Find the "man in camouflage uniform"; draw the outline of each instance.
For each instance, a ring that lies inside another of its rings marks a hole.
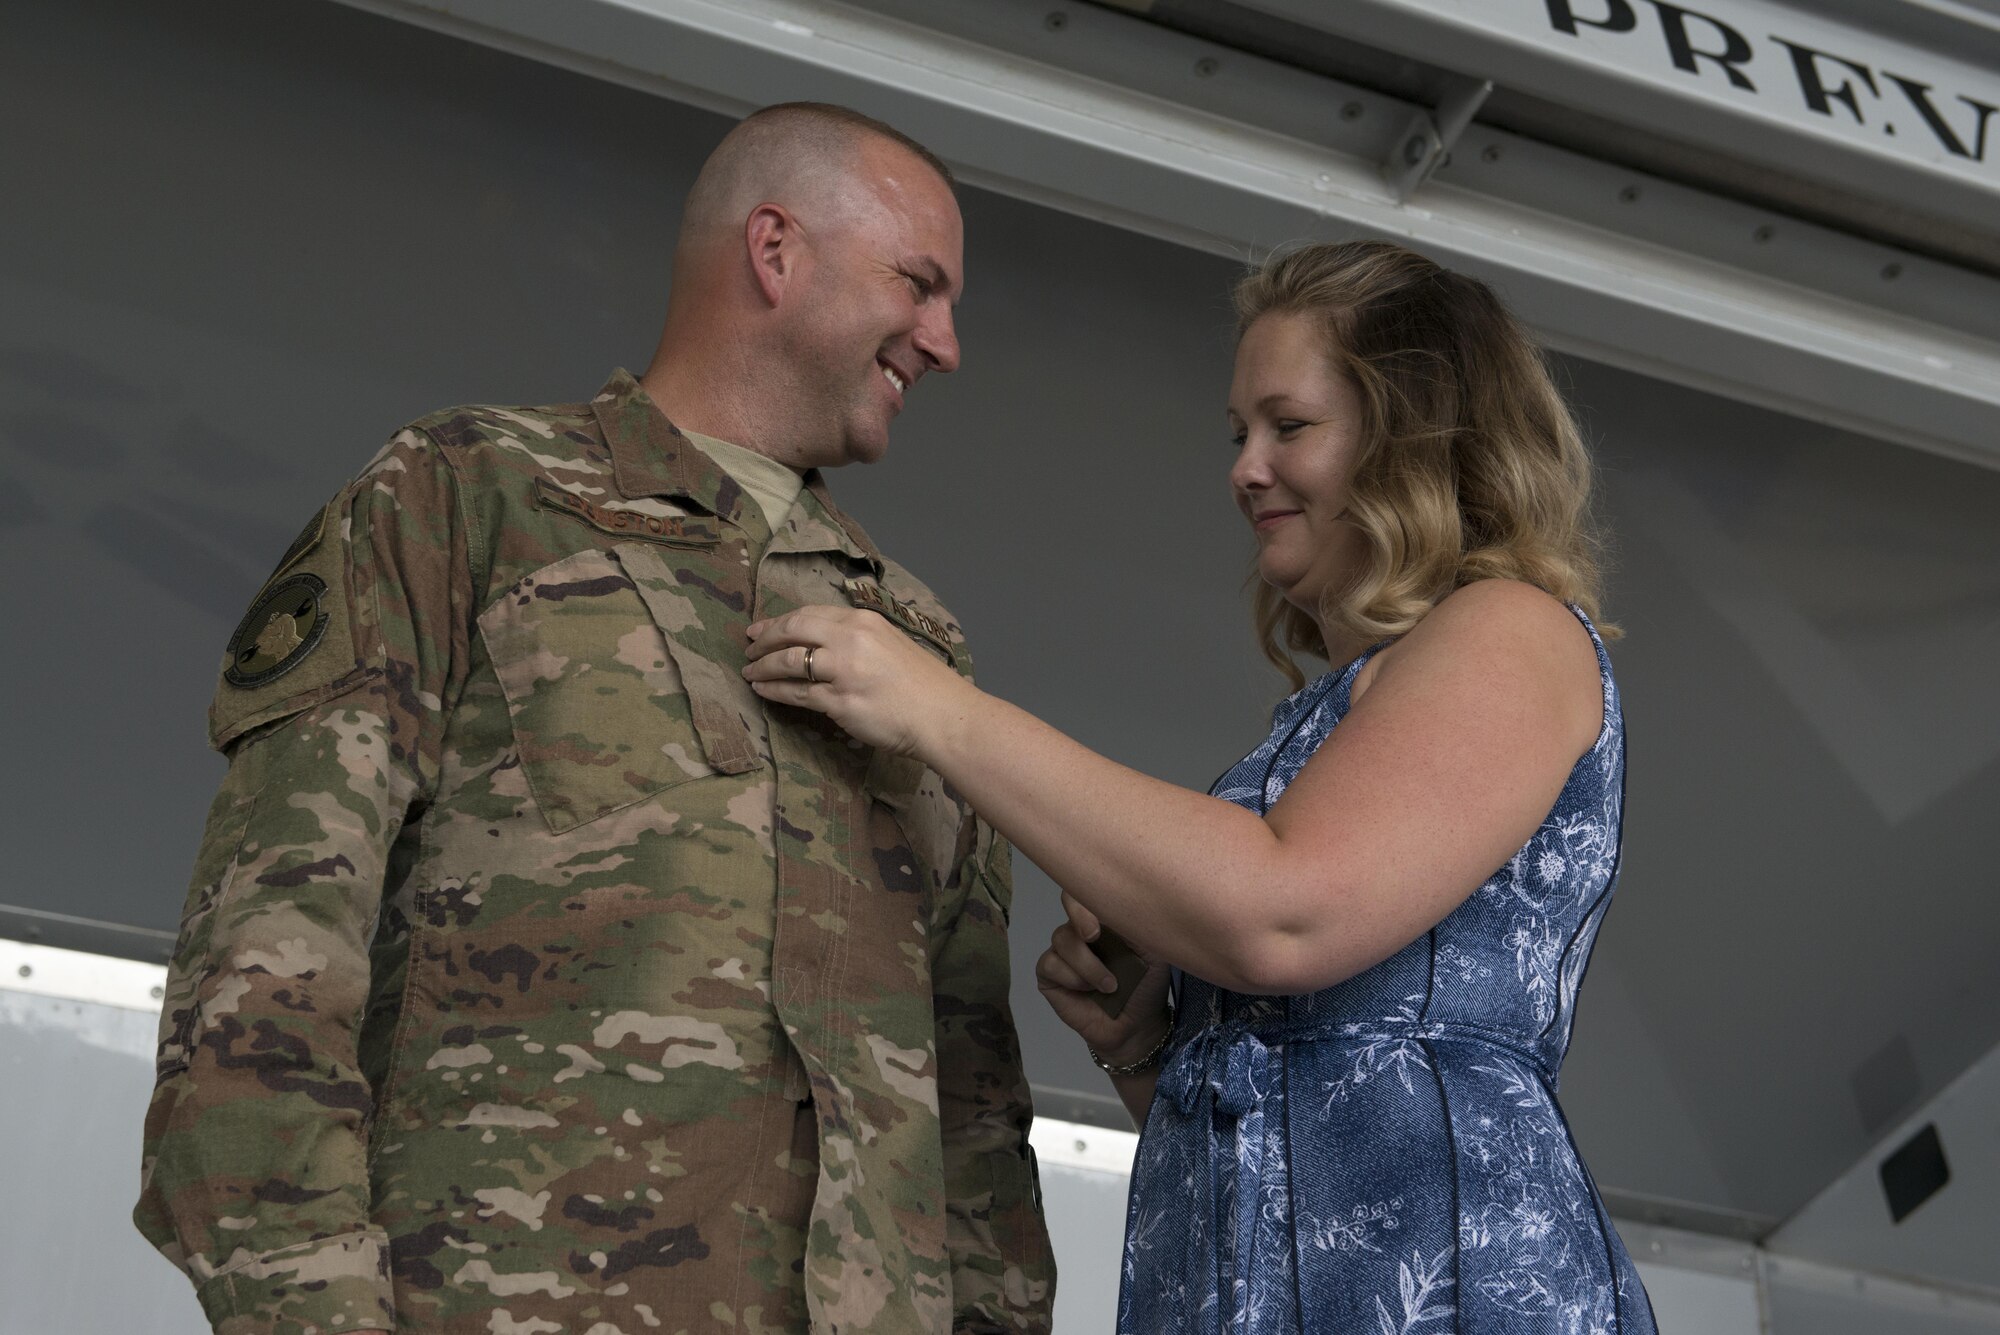
[[[740,677],[749,623],[815,601],[871,606],[963,672],[971,665],[951,615],[834,506],[814,468],[879,457],[906,390],[927,370],[952,370],[962,227],[943,165],[893,131],[831,108],[788,106],[751,117],[711,157],[687,205],[666,332],[643,383],[620,372],[586,404],[448,410],[405,428],[288,551],[230,642],[209,725],[231,768],[211,812],[170,977],[136,1222],[191,1278],[217,1332],[643,1335],[647,1332],[966,1332],[1047,1330],[1054,1279],[1027,1142],[1031,1114],[1007,1000],[1008,848],[920,763],[863,749],[814,714],[763,704]]]

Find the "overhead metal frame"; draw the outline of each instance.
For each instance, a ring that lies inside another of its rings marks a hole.
[[[1796,172],[1804,159],[1816,181],[1877,199],[1908,201],[1910,208],[1989,233],[2000,201],[2000,154],[1987,147],[2000,127],[1959,99],[2000,103],[2000,75],[1945,48],[1919,46],[1892,33],[1771,0],[1706,0],[1698,6],[1648,4],[1641,0],[1550,0],[1498,5],[1482,0],[1233,0],[1251,10],[1433,64],[1490,77],[1511,89],[1699,144],[1726,144],[1731,157],[1775,171]],[[1922,88],[1929,114],[1960,142],[1958,153],[1946,148],[1911,97]],[[1955,24],[1969,42],[1991,37],[1990,24],[1966,15]],[[1910,0],[1876,0],[1877,18],[1890,23]],[[1682,65],[1671,60],[1669,31],[1683,44]],[[1808,78],[1821,105],[1815,110],[1801,87]],[[1550,20],[1557,12],[1568,16],[1568,34]]]
[[[1593,208],[1571,209],[1566,200],[1629,202],[1635,174],[1478,126],[1412,199],[1400,203],[1380,172],[1399,134],[1425,109],[1221,47],[1094,5],[1028,0],[878,0],[865,6],[821,0],[470,0],[345,0],[361,7],[732,115],[770,102],[806,98],[843,102],[912,129],[974,184],[1241,260],[1294,240],[1365,235],[1396,237],[1496,284],[1553,348],[1987,467],[2000,466],[2000,341],[1912,310],[2000,309],[2000,283],[1798,222],[1781,228],[1794,253],[1821,252],[1876,280],[1896,269],[1893,304],[1812,279],[1827,264],[1767,265],[1776,232],[1749,228],[1740,262],[1639,229],[1616,230]],[[1562,201],[1514,196],[1494,179],[1522,161],[1563,176]],[[1670,183],[1638,180],[1641,198],[1671,197]]]

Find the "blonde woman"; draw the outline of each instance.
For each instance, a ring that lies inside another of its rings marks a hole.
[[[1582,976],[1617,875],[1624,764],[1623,717],[1595,614],[1599,582],[1588,512],[1590,467],[1576,428],[1530,340],[1484,285],[1391,244],[1313,245],[1276,259],[1239,285],[1240,338],[1227,415],[1237,448],[1229,487],[1258,544],[1257,623],[1264,650],[1299,689],[1276,707],[1271,734],[1204,796],[1131,772],[970,685],[879,615],[808,607],[752,627],[750,678],[766,700],[823,711],[858,739],[921,759],[1063,886],[1069,918],[1036,966],[1044,996],[1090,1046],[1143,1129],[1132,1186],[1118,1329],[1138,1335],[1207,1331],[1411,1335],[1655,1331],[1648,1300],[1572,1142],[1554,1094]],[[1099,926],[1130,942],[1146,965],[1115,1019],[1096,1000],[1115,987]],[[1292,653],[1325,657],[1332,669],[1306,683]]]

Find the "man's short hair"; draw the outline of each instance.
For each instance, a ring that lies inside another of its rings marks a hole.
[[[957,183],[948,165],[927,147],[889,124],[848,107],[829,103],[799,101],[771,105],[752,113],[740,125],[771,123],[790,129],[795,125],[818,125],[850,143],[868,135],[884,138],[900,145],[922,160],[955,192]]]
[[[841,105],[813,102],[792,102],[767,106],[747,116],[729,132],[708,159],[688,195],[683,216],[683,234],[706,227],[732,227],[756,205],[774,197],[779,179],[810,191],[815,176],[846,165],[866,138],[878,138],[897,144],[925,163],[955,194],[956,182],[948,166],[932,151],[887,123]]]

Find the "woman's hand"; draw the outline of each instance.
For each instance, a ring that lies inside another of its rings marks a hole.
[[[922,758],[928,741],[950,720],[962,713],[972,687],[958,672],[883,617],[871,611],[814,604],[750,626],[749,663],[742,673],[761,698],[826,714],[853,738],[877,749]]]
[[[1168,996],[1172,968],[1164,962],[1147,959],[1147,968],[1117,1018],[1106,1014],[1099,1001],[1116,989],[1116,978],[1090,945],[1102,931],[1096,916],[1066,892],[1061,897],[1069,919],[1055,930],[1050,946],[1036,962],[1037,986],[1061,1020],[1078,1033],[1104,1063],[1123,1066],[1144,1058],[1164,1037],[1169,1023]]]

